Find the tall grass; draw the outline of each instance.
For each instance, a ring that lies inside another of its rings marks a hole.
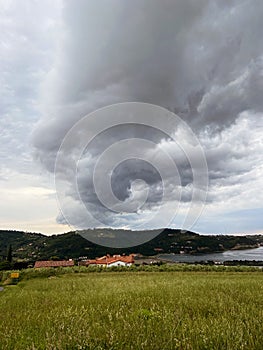
[[[259,267],[247,266],[226,266],[220,265],[216,266],[212,265],[176,264],[163,264],[161,265],[143,265],[139,266],[133,265],[129,267],[117,266],[109,268],[105,268],[101,266],[87,266],[89,267],[81,266],[68,267],[50,268],[42,268],[34,269],[32,268],[24,269],[20,271],[15,271],[20,273],[20,280],[26,280],[34,278],[44,278],[54,276],[59,276],[64,274],[73,273],[110,272],[189,272],[193,271],[200,272],[261,272],[263,273],[263,269]],[[4,283],[10,276],[11,271],[0,271],[0,283]]]
[[[85,274],[80,272],[76,274],[66,274],[45,278],[25,279],[16,286],[7,286],[0,294],[0,349],[95,349],[157,349],[203,349],[236,349],[261,350],[263,342],[263,274],[259,272],[252,273],[178,272],[149,273],[143,272],[123,273],[105,272]]]

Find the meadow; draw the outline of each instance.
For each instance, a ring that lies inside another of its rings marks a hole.
[[[27,349],[87,349],[99,350],[106,349],[147,349],[151,350],[180,349],[208,350],[215,349],[233,350],[237,349],[262,350],[263,338],[263,274],[260,270],[240,272],[229,270],[219,272],[213,271],[170,271],[156,272],[137,271],[131,272],[125,271],[116,273],[111,271],[86,273],[79,271],[56,274],[52,272],[42,271],[42,274],[31,269],[32,273],[22,273],[23,279],[16,285],[6,285],[0,295],[0,349],[20,350]]]

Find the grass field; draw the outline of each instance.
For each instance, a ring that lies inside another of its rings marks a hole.
[[[263,272],[240,273],[230,272],[151,272],[120,272],[67,274],[45,278],[37,278],[21,281],[18,285],[5,287],[4,291],[0,292],[0,349],[20,350],[29,349],[137,349],[163,350],[168,349],[225,349],[233,350],[237,349],[262,350],[263,346]]]

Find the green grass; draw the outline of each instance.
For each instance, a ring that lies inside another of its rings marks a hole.
[[[4,291],[0,293],[0,349],[20,350],[27,349],[122,349],[148,349],[152,350],[179,349],[209,349],[236,350],[234,349],[262,350],[263,338],[263,272],[219,272],[211,272],[129,272],[71,273],[43,278],[25,279],[15,286],[6,286]]]

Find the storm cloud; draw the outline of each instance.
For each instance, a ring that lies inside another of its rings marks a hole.
[[[236,210],[256,208],[262,205],[262,195],[257,191],[262,184],[263,82],[263,52],[262,29],[263,4],[261,0],[247,1],[170,0],[96,1],[63,1],[61,28],[55,33],[57,42],[53,65],[42,85],[41,91],[41,111],[43,115],[32,136],[36,155],[47,170],[53,173],[58,150],[68,131],[86,115],[98,109],[112,104],[135,101],[161,106],[175,113],[189,125],[199,140],[206,156],[210,183],[207,199],[207,208],[213,211],[230,210],[235,202]],[[188,158],[173,139],[152,127],[135,125],[114,127],[99,135],[89,144],[78,164],[78,190],[81,198],[76,198],[74,189],[75,183],[70,182],[71,160],[69,154],[65,154],[64,165],[59,171],[62,180],[66,180],[64,212],[58,216],[58,222],[65,223],[65,215],[76,228],[93,227],[94,223],[78,206],[81,199],[87,207],[104,225],[136,228],[160,204],[166,208],[167,213],[175,209],[179,187],[182,195],[180,201],[183,208],[191,201],[193,174]],[[160,174],[148,163],[138,160],[128,160],[113,169],[111,185],[113,192],[119,200],[124,201],[135,195],[139,204],[147,186],[148,196],[145,205],[134,213],[116,213],[107,209],[99,200],[93,185],[93,170],[99,156],[112,144],[129,138],[141,138],[154,142],[156,146],[145,153],[149,160],[156,158],[161,147],[175,160],[180,176],[180,184],[176,183],[174,173],[167,167],[165,178],[160,179]],[[173,130],[179,142],[191,143],[181,131]],[[163,185],[170,187],[170,195],[162,202]],[[165,218],[158,218],[155,227],[165,224]],[[180,219],[173,224],[180,225]],[[138,179],[143,181],[134,183]]]

